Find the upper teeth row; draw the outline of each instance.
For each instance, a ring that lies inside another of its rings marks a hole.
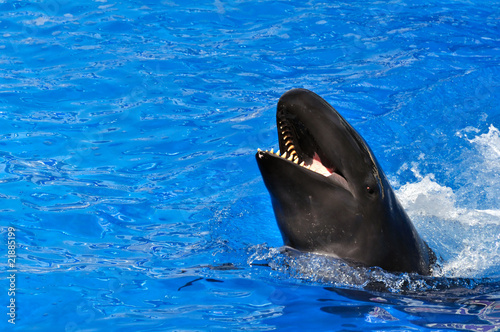
[[[290,129],[287,127],[286,123],[281,122],[279,125],[280,130],[284,141],[285,141],[285,145],[290,156],[295,155],[293,156],[297,156],[297,154],[295,150],[295,146],[293,144],[293,136],[289,133]]]

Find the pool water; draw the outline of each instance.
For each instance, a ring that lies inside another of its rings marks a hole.
[[[430,1],[203,1],[0,1],[0,150],[1,270],[2,331],[121,331],[304,330],[493,331],[500,327],[500,33],[500,2]],[[309,88],[325,98],[360,132],[375,153],[418,231],[440,258],[432,277],[389,273],[377,268],[355,268],[340,261],[312,255],[291,257],[281,253],[282,240],[254,156],[257,149],[278,149],[274,109],[281,94],[293,87]],[[9,226],[15,235],[15,267],[8,265]],[[8,322],[10,300],[15,299],[15,325]],[[9,295],[10,272],[15,269],[15,295]]]

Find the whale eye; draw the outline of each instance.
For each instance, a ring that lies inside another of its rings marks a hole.
[[[369,186],[367,186],[366,189],[369,194],[374,194],[375,192],[373,188]]]

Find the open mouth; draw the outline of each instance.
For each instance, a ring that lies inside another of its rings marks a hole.
[[[329,160],[314,139],[314,136],[301,121],[280,111],[277,117],[277,124],[279,145],[280,149],[276,152],[272,149],[263,152],[274,155],[289,162],[321,175],[348,190],[349,190],[348,182],[340,170],[334,164],[332,160]]]

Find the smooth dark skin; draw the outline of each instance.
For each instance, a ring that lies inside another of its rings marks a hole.
[[[299,155],[308,165],[314,152],[319,156],[323,165],[341,175],[348,182],[335,180],[335,175],[330,178],[305,168],[269,152],[259,151],[255,156],[265,184],[270,194],[276,219],[285,245],[301,251],[330,255],[358,264],[369,266],[377,266],[389,271],[416,273],[428,275],[435,260],[434,254],[420,237],[398,200],[368,145],[362,138],[333,107],[313,92],[303,89],[294,89],[285,93],[279,100],[277,110],[277,124],[286,120],[293,133],[293,142]],[[280,151],[287,150],[279,128]]]

